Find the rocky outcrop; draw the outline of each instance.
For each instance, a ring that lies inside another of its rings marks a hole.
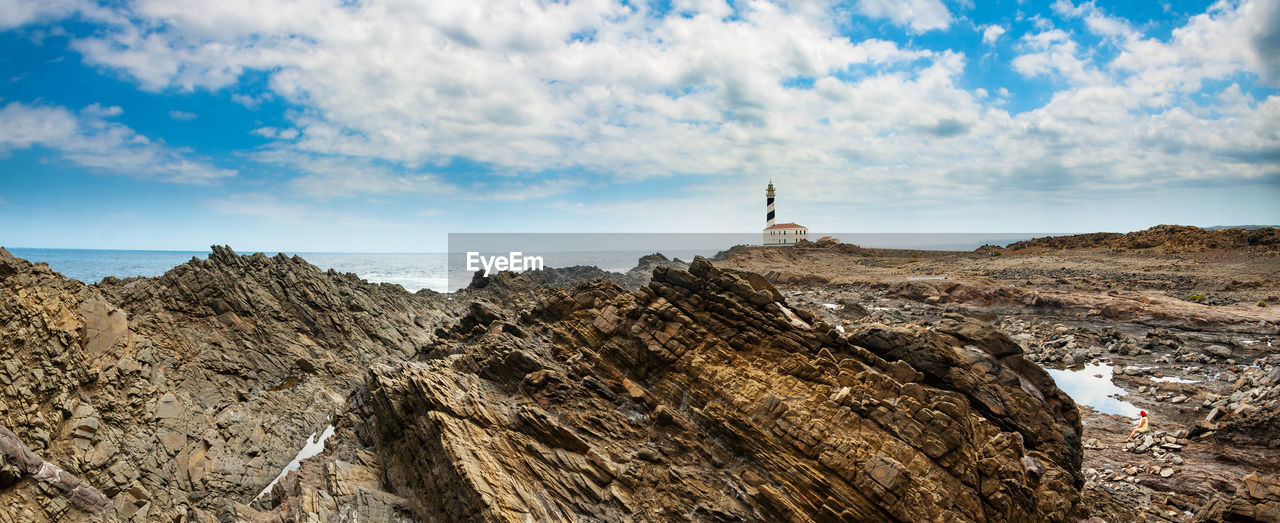
[[[1273,523],[1280,522],[1280,476],[1259,474],[1255,472],[1244,477],[1233,496],[1214,499],[1196,513],[1195,522],[1258,522]]]
[[[632,291],[600,278],[561,288],[528,275],[497,274],[449,298],[319,270],[296,257],[241,256],[217,246],[206,260],[195,259],[157,278],[111,279],[89,287],[0,252],[0,328],[5,366],[0,375],[0,420],[35,459],[47,459],[70,489],[52,488],[28,467],[0,467],[0,513],[36,521],[89,519],[93,509],[109,520],[283,521],[310,520],[888,520],[1067,520],[1080,515],[1080,425],[1074,404],[1012,342],[988,325],[956,314],[930,328],[861,323],[845,334],[791,303],[761,275],[718,268],[700,257],[685,270],[654,259],[651,280]],[[305,460],[304,442],[324,449]]]
[[[1275,253],[1280,251],[1280,229],[1269,227],[1250,229],[1238,228],[1216,229],[1203,229],[1193,226],[1159,225],[1145,230],[1125,234],[1117,233],[1093,233],[1077,235],[1038,238],[1009,244],[1006,249],[1013,251],[1038,248],[1055,249],[1149,249],[1161,252],[1195,252],[1224,249]]]
[[[371,285],[349,274],[324,272],[295,257],[240,256],[225,247],[215,247],[207,260],[194,259],[157,278],[109,279],[94,287],[63,278],[46,267],[0,253],[0,353],[6,366],[0,374],[0,423],[9,427],[23,444],[111,500],[110,519],[210,518],[227,507],[251,502],[330,416],[341,411],[370,362],[410,359],[432,340],[432,328],[444,318],[439,300],[409,294],[397,285]],[[76,503],[68,504],[61,493],[24,481],[0,491],[0,512],[25,515],[26,520],[73,520],[88,516]]]
[[[847,338],[803,309],[791,309],[762,277],[720,270],[700,258],[688,270],[658,268],[648,286],[634,294],[604,281],[548,293],[534,308],[521,311],[471,310],[466,328],[450,329],[426,360],[374,367],[367,378],[379,454],[385,456],[392,492],[413,502],[415,513],[427,520],[716,519],[781,520],[1067,520],[1079,501],[1080,427],[1074,404],[1036,367],[1021,360],[1016,344],[957,321],[955,335],[869,324]]]
[[[640,257],[636,266],[624,273],[609,272],[593,266],[576,266],[549,268],[513,273],[506,270],[486,277],[482,271],[477,271],[462,295],[484,297],[495,294],[494,289],[477,293],[492,284],[497,287],[497,294],[510,294],[517,291],[526,291],[538,287],[567,288],[584,282],[596,280],[607,280],[629,290],[641,288],[647,284],[654,269],[661,267],[687,268],[688,264],[678,259],[669,259],[660,252]]]

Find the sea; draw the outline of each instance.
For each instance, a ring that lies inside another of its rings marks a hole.
[[[411,293],[426,288],[438,292],[453,292],[470,283],[472,272],[461,261],[471,245],[482,245],[477,250],[493,251],[483,246],[512,244],[511,236],[477,235],[475,237],[451,238],[450,253],[373,253],[285,252],[288,256],[297,255],[321,269],[352,273],[369,282],[399,284]],[[626,272],[634,267],[640,257],[657,252],[688,262],[697,254],[708,258],[734,245],[759,242],[758,234],[728,235],[542,235],[522,236],[542,245],[554,245],[565,250],[539,251],[545,267],[594,266],[609,272]],[[13,255],[34,262],[45,262],[54,270],[68,277],[92,284],[106,277],[155,277],[194,258],[206,258],[211,251],[123,250],[6,247]],[[1002,245],[1043,235],[1006,233],[984,234],[855,234],[839,235],[845,242],[876,248],[971,250],[985,244]],[[640,250],[617,247],[642,244],[644,248]],[[453,249],[458,245],[468,245],[466,249]],[[277,252],[263,252],[272,257]],[[604,250],[591,250],[592,245]],[[815,232],[811,237],[822,237]]]
[[[285,252],[290,256],[297,255],[323,270],[333,269],[339,272],[352,273],[370,282],[399,284],[410,292],[426,289],[442,292],[456,291],[471,280],[471,272],[459,267],[452,269],[454,285],[450,286],[450,255],[443,253],[345,253]],[[195,258],[206,259],[211,251],[117,250],[22,248],[7,248],[13,255],[34,262],[46,262],[54,271],[86,283],[96,283],[109,276],[121,278],[138,276],[155,277]],[[652,253],[641,251],[590,251],[584,252],[540,253],[546,267],[564,267],[587,264],[611,272],[625,272],[634,267],[640,257]],[[713,256],[718,249],[682,249],[670,251],[668,256],[688,261],[696,255]],[[277,252],[264,252],[273,257]]]

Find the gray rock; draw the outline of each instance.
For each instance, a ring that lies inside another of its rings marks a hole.
[[[1223,345],[1209,345],[1203,348],[1204,352],[1220,359],[1230,358],[1233,354],[1230,348]]]

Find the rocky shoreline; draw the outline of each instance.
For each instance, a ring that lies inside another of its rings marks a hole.
[[[1043,246],[972,253],[883,251],[838,245],[738,249],[689,263],[652,256],[626,275],[576,267],[480,277],[452,296],[364,282],[353,275],[320,270],[296,257],[237,254],[222,246],[161,276],[83,284],[0,251],[0,349],[7,365],[0,375],[0,421],[32,455],[79,482],[67,490],[46,481],[0,437],[0,521],[122,520],[261,521],[789,520],[1158,521],[1276,520],[1280,511],[1277,411],[1280,371],[1276,309],[1253,305],[1277,290],[1274,253],[1189,250],[1183,241],[1175,252],[1045,251]],[[1126,404],[1151,411],[1154,431],[1124,443],[1132,419],[1076,403],[1042,367],[1057,373],[1104,368]],[[1186,286],[1214,287],[1219,306],[1179,299]]]
[[[889,252],[836,244],[812,244],[789,250],[744,248],[718,257],[723,265],[765,272],[793,303],[813,309],[828,321],[851,328],[863,322],[905,323],[933,328],[957,314],[986,319],[1023,349],[1027,359],[1061,374],[1091,379],[1074,394],[1149,411],[1154,424],[1150,437],[1126,444],[1125,439],[1136,418],[1082,406],[1086,511],[1106,521],[1280,521],[1279,495],[1280,447],[1280,310],[1272,306],[1280,289],[1275,277],[1280,267],[1273,231],[1245,233],[1243,242],[1224,244],[1222,237],[1195,242],[1219,231],[1196,231],[1191,240],[1177,236],[1180,228],[1158,228],[1135,235],[1148,247],[1128,250],[1115,247],[1140,241],[1125,235],[1104,235],[1108,244],[1099,249],[1093,236],[1055,240],[1056,250],[1031,241],[1016,249],[984,248],[974,252]],[[1263,238],[1266,243],[1247,244],[1247,238]],[[1169,242],[1151,240],[1175,235]],[[1203,293],[1208,299],[1188,299]]]

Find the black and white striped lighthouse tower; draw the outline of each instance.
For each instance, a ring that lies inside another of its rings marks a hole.
[[[768,185],[766,193],[767,213],[767,227],[771,227],[775,225],[775,191],[771,180]]]

